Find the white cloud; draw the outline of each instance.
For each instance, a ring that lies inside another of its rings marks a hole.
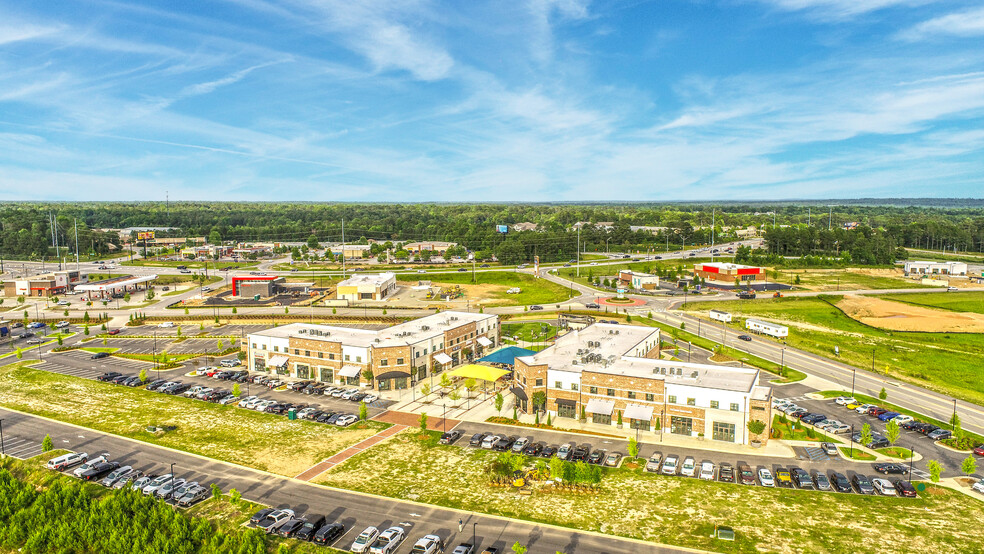
[[[883,9],[895,7],[912,7],[934,2],[936,0],[757,0],[785,11],[803,11],[823,19],[845,19]]]
[[[23,41],[27,41],[58,34],[64,30],[66,26],[60,25],[48,26],[29,23],[9,19],[5,22],[0,24],[0,44],[5,44]]]
[[[905,40],[914,41],[929,38],[945,36],[954,37],[974,37],[984,35],[984,7],[962,12],[953,13],[928,20],[918,24],[911,28],[901,32],[898,36]]]

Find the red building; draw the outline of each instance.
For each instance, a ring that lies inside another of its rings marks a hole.
[[[765,269],[761,267],[748,266],[731,263],[705,263],[703,264],[695,264],[694,269],[695,275],[705,280],[721,283],[733,284],[737,280],[741,282],[753,282],[765,279]]]

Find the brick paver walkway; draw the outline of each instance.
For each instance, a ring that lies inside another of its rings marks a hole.
[[[335,465],[383,441],[409,427],[405,425],[394,425],[378,433],[317,464],[294,478],[305,481],[309,481]]]
[[[389,410],[378,415],[372,419],[397,425],[401,425],[407,427],[419,427],[419,414],[407,412]],[[444,420],[439,416],[444,410],[437,409],[439,415],[428,414],[428,422],[427,426],[429,430],[444,430]],[[447,418],[447,427],[448,431],[461,422],[459,420]]]

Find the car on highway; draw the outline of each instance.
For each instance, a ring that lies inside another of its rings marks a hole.
[[[360,533],[353,543],[349,550],[356,553],[368,552],[369,547],[376,539],[379,535],[379,530],[375,527],[369,526]]]
[[[699,478],[703,480],[715,480],[715,467],[713,463],[708,461],[705,461],[701,463],[698,475]]]
[[[345,534],[345,528],[343,524],[338,522],[332,522],[334,523],[327,524],[319,528],[312,539],[312,542],[323,545],[330,544]]]
[[[775,481],[773,476],[770,470],[766,468],[760,468],[758,472],[759,483],[765,487],[775,487]]]
[[[647,460],[645,467],[645,471],[650,472],[659,472],[661,467],[662,457],[660,453],[656,452]]]
[[[396,551],[405,538],[405,532],[403,528],[398,526],[392,526],[381,533],[369,548],[369,554],[390,554]]]
[[[676,455],[671,455],[666,457],[665,461],[663,462],[661,470],[661,474],[666,475],[677,475],[679,459]]]
[[[742,335],[738,335],[738,338],[743,341],[752,341],[752,337],[748,335],[744,334],[740,334]]]
[[[829,474],[834,488],[837,492],[846,493],[854,492],[850,482],[845,475],[837,472]]]
[[[536,311],[545,309],[542,306],[538,305],[531,305],[529,308],[530,311]]]
[[[897,491],[893,483],[887,479],[881,478],[873,478],[871,482],[875,490],[879,495],[888,496],[897,496]]]

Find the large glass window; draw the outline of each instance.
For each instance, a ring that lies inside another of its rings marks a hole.
[[[296,364],[295,366],[296,372],[296,376],[301,379],[306,379],[310,378],[310,369],[308,365],[302,364]]]
[[[630,429],[650,430],[651,426],[650,420],[632,419],[630,421]]]
[[[595,423],[605,424],[610,425],[612,420],[611,415],[599,414],[592,414],[592,421]]]
[[[689,436],[692,435],[692,426],[693,422],[692,418],[675,416],[671,416],[671,427],[670,432],[674,434],[685,435]]]
[[[359,377],[347,377],[346,380],[346,384],[352,386],[358,386],[359,384]]]
[[[611,397],[615,396],[615,389],[609,388],[608,388],[606,392],[607,392],[607,396]]]
[[[265,371],[266,369],[265,363],[265,359],[258,357],[254,358],[254,371]]]
[[[712,428],[713,432],[712,437],[715,440],[735,443],[735,425],[730,423],[714,422]]]
[[[391,390],[392,380],[390,379],[382,379],[378,381],[378,390],[383,391]]]
[[[576,418],[576,409],[575,405],[569,404],[558,404],[558,416],[568,418]]]
[[[333,382],[333,368],[320,368],[320,381],[324,382],[329,383]]]
[[[669,395],[667,398],[667,402],[671,404],[675,404],[676,402],[676,396],[674,395]]]
[[[731,411],[739,411],[739,404],[737,403],[731,403],[730,407]]]
[[[636,393],[632,391],[628,391],[627,393],[627,397],[630,399],[635,399],[636,397]]]
[[[408,378],[404,377],[394,379],[394,385],[397,390],[402,390],[407,388],[407,384]]]

